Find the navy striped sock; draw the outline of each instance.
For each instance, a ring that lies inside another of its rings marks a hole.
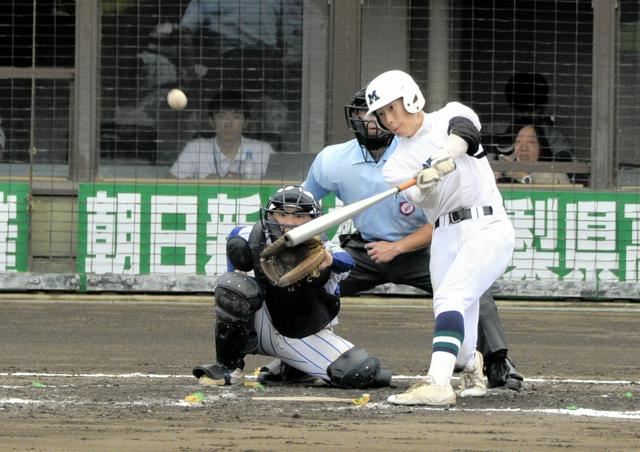
[[[447,311],[440,314],[436,317],[432,346],[433,352],[446,352],[451,354],[457,356],[462,343],[464,339],[464,319],[461,313],[457,311]]]

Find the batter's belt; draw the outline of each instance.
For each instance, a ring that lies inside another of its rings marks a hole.
[[[481,207],[461,208],[441,216],[435,221],[434,226],[435,228],[449,226],[447,225],[455,224],[468,219],[477,219],[485,216],[489,216],[493,214],[493,209],[490,205]]]

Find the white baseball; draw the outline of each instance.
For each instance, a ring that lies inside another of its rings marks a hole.
[[[169,91],[167,95],[167,101],[170,107],[175,110],[180,110],[184,109],[187,105],[188,101],[186,95],[182,90],[176,88]]]

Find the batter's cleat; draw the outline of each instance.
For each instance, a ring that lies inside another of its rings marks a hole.
[[[456,401],[456,395],[450,383],[445,386],[440,386],[435,383],[432,376],[428,375],[424,381],[415,383],[405,392],[401,394],[393,395],[389,396],[387,401],[396,405],[417,405],[440,406],[448,406],[455,405]]]
[[[468,370],[463,370],[460,374],[460,380],[458,394],[461,397],[481,397],[487,394],[487,388],[483,372],[483,359],[482,355],[479,351],[475,351],[475,368]]]
[[[488,386],[491,388],[508,389],[518,391],[522,389],[523,381],[523,375],[519,372],[506,354],[506,350],[502,350],[488,356],[485,365],[488,382]]]
[[[257,381],[264,384],[298,384],[314,386],[323,386],[327,384],[323,379],[310,375],[278,359],[275,359],[266,365],[260,368],[257,378]]]
[[[238,368],[231,370],[224,365],[219,363],[204,365],[198,366],[193,369],[193,375],[204,384],[220,386],[235,385],[244,383],[245,377],[243,370]]]

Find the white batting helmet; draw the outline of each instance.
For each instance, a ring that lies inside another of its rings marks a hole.
[[[392,70],[383,73],[372,80],[368,85],[366,89],[366,100],[368,108],[368,114],[374,114],[376,110],[389,104],[397,99],[402,98],[405,110],[410,113],[417,113],[422,110],[425,104],[425,100],[418,86],[411,76],[403,71],[396,70]]]

